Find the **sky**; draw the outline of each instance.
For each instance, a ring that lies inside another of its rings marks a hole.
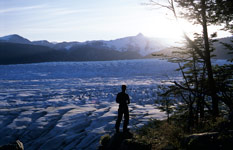
[[[61,42],[62,41],[76,41],[99,40],[112,40],[118,38],[129,36],[133,36],[141,33],[148,37],[163,38],[168,38],[176,39],[181,37],[182,33],[179,27],[175,21],[171,19],[172,17],[166,9],[151,9],[151,7],[144,5],[142,5],[150,0],[73,0],[0,0],[0,36],[3,36],[11,34],[18,34],[33,41],[34,40],[44,40]],[[182,24],[185,29],[191,28],[184,21]]]

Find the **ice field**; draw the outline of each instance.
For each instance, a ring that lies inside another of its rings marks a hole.
[[[130,118],[129,129],[134,130],[146,123],[151,118],[161,119],[165,117],[163,113],[156,109],[154,103],[156,96],[157,85],[163,81],[167,81],[171,79],[180,79],[180,73],[173,71],[178,65],[170,63],[165,60],[153,59],[143,60],[131,60],[111,61],[89,62],[57,62],[30,64],[10,65],[0,66],[0,145],[6,144],[17,139],[23,142],[26,150],[69,150],[96,149],[101,136],[108,133],[110,134],[114,133],[114,126],[117,115],[118,104],[115,101],[116,94],[121,91],[121,84],[127,84],[127,92],[130,96],[132,102],[129,106],[130,112]],[[219,60],[220,64],[226,62]]]

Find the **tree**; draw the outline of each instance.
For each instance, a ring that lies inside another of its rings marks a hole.
[[[165,92],[163,92],[169,87],[165,86],[162,85],[158,86],[158,89],[161,89],[156,93],[158,94],[160,98],[156,100],[155,99],[155,103],[159,106],[157,107],[162,111],[166,112],[168,124],[170,121],[170,116],[174,111],[175,107],[174,106],[176,103],[177,102],[175,97],[171,91],[173,91],[173,90],[170,86],[169,88],[172,90]]]
[[[175,51],[174,53],[178,53],[177,57],[174,57],[170,58],[170,62],[175,62],[179,64],[179,68],[176,70],[181,72],[183,77],[183,80],[179,81],[170,81],[174,83],[174,85],[167,87],[170,89],[166,91],[168,92],[169,91],[174,93],[175,91],[176,95],[176,96],[180,97],[182,104],[188,113],[188,129],[189,129],[195,125],[198,126],[199,118],[202,119],[204,118],[204,104],[208,110],[210,110],[208,105],[205,103],[206,95],[206,90],[205,90],[207,78],[206,71],[206,67],[204,62],[198,55],[192,47],[187,43],[186,47],[182,48],[181,47],[179,51]],[[201,38],[197,38],[194,42],[198,45],[202,43],[202,39]],[[170,88],[174,89],[176,90],[171,91]]]
[[[219,112],[218,104],[221,99],[218,95],[218,91],[215,78],[214,77],[213,68],[211,60],[211,43],[210,38],[208,34],[208,27],[211,25],[220,25],[224,24],[223,29],[232,31],[233,18],[232,13],[232,0],[215,0],[217,1],[209,0],[168,0],[166,4],[159,3],[153,0],[150,0],[150,4],[166,8],[172,11],[176,20],[180,18],[186,18],[191,22],[196,25],[200,25],[202,28],[201,38],[204,42],[202,44],[198,43],[194,40],[192,40],[188,37],[186,33],[183,34],[189,46],[193,49],[195,54],[197,54],[199,58],[203,60],[203,63],[206,69],[207,79],[206,94],[211,97],[212,103],[212,114],[214,118],[218,116]],[[177,14],[177,7],[179,11]],[[224,103],[229,106],[225,101]],[[213,34],[214,38],[216,34]]]

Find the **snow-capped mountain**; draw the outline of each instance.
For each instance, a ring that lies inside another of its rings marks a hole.
[[[100,40],[94,41],[78,42],[76,41],[72,42],[68,42],[52,43],[45,40],[37,41],[31,41],[20,36],[16,34],[2,37],[0,37],[0,42],[7,42],[16,43],[27,44],[44,46],[59,50],[67,50],[74,49],[74,47],[80,46],[84,46],[84,45],[88,46],[101,48],[102,47],[121,52],[131,51],[132,52],[136,52],[142,56],[145,56],[153,52],[158,51],[168,46],[165,43],[158,39],[150,38],[145,36],[141,33],[139,33],[139,34],[135,36],[131,36],[108,41]]]
[[[53,48],[55,44],[51,43],[46,40],[41,40],[39,41],[34,41],[32,42],[34,46],[35,45],[46,46],[52,48]]]
[[[108,41],[99,40],[99,41],[73,42],[69,42],[51,43],[47,41],[31,41],[22,37],[18,35],[12,35],[0,37],[0,64],[7,64],[30,63],[41,62],[64,61],[93,61],[116,60],[124,60],[135,59],[150,58],[153,56],[150,54],[169,54],[174,48],[166,49],[172,45],[169,45],[167,40],[149,38],[141,34],[137,35]],[[218,56],[215,58],[227,59],[231,59],[233,55],[229,55],[227,50],[224,52],[224,47],[218,44],[215,44],[216,49],[215,54]],[[222,42],[231,41],[232,38],[225,38]]]
[[[0,42],[7,42],[14,43],[27,44],[31,44],[31,41],[27,39],[16,34],[11,34],[13,35],[9,35],[1,37],[0,38]]]
[[[116,40],[106,41],[103,42],[106,46],[117,50],[120,51],[137,51],[140,55],[144,56],[156,51],[158,51],[166,47],[165,43],[162,43],[155,39],[151,38],[149,38],[145,36],[141,33],[137,34],[139,35],[134,36],[117,39]]]
[[[61,42],[59,43],[54,44],[53,48],[56,49],[62,49],[69,50],[74,46],[82,44],[79,42]]]
[[[158,51],[164,48],[168,47],[168,46],[165,42],[161,42],[161,40],[153,38],[150,38],[145,36],[141,33],[139,33],[139,34],[135,36],[131,36],[117,39],[113,40],[106,41],[102,40],[81,42],[63,42],[63,49],[70,49],[76,46],[81,46],[86,45],[94,47],[101,47],[108,48],[112,50],[115,50],[120,52],[124,52],[128,51],[135,52],[139,53],[141,56],[145,56],[152,53],[153,52]],[[59,47],[61,50],[62,46],[61,43],[58,44],[60,45]],[[56,48],[58,47],[56,44]]]

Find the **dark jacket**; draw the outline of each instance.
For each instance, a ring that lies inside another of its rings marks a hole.
[[[120,104],[120,106],[127,106],[127,104],[130,104],[130,100],[128,94],[124,93],[125,92],[121,92],[119,93],[118,93],[116,98],[116,102]]]

